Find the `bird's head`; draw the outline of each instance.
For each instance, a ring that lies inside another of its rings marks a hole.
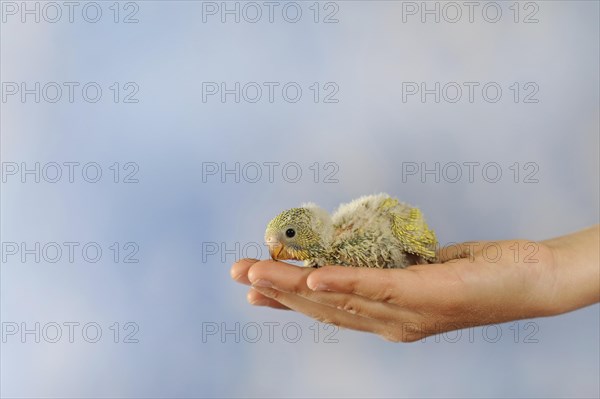
[[[316,258],[323,253],[332,236],[332,226],[331,219],[327,212],[312,204],[305,204],[298,208],[294,208],[284,211],[270,221],[266,229],[265,238],[272,260],[304,260]]]

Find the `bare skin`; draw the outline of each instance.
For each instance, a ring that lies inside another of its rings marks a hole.
[[[231,277],[238,282],[252,286],[248,294],[248,300],[251,304],[298,311],[317,320],[356,330],[374,333],[394,342],[412,342],[427,336],[457,329],[521,319],[556,315],[600,302],[600,224],[585,230],[558,238],[537,242],[522,240],[466,243],[441,249],[438,254],[441,263],[412,266],[406,269],[373,269],[331,266],[316,269],[299,267],[282,262],[268,260],[242,259],[231,267]]]

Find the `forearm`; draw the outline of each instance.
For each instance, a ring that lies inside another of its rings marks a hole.
[[[556,279],[551,301],[553,313],[562,313],[596,303],[600,300],[600,224],[584,230],[564,236],[543,241],[553,252],[556,270]]]

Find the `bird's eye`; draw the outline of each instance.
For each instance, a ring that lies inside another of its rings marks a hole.
[[[295,230],[290,228],[291,229],[287,229],[285,235],[289,238],[291,238],[295,236]]]

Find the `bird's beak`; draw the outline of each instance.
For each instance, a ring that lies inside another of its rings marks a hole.
[[[273,260],[281,260],[292,259],[292,257],[287,251],[285,247],[282,243],[275,239],[269,237],[266,242],[267,246],[269,247],[269,251],[270,255]]]
[[[275,244],[270,244],[269,247],[269,252],[272,259],[275,260],[282,259],[278,257],[284,249],[283,245],[279,243]]]

